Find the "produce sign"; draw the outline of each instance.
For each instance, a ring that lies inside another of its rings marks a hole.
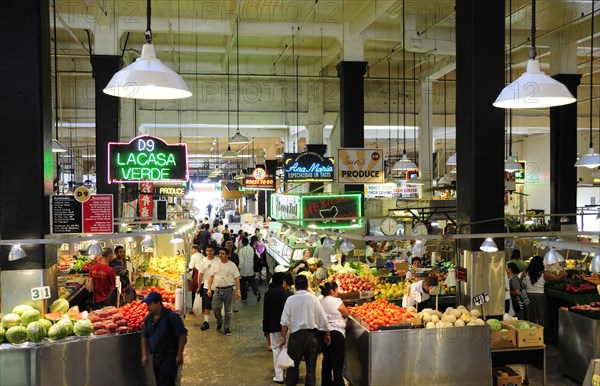
[[[128,143],[116,143],[112,142],[108,144],[109,173],[108,178],[108,183],[136,183],[144,181],[183,182],[189,180],[186,144],[168,144],[158,137],[140,136],[133,139]]]
[[[284,180],[287,182],[322,182],[334,180],[334,162],[332,157],[324,157],[314,152],[307,151],[302,153],[286,153],[284,160]]]
[[[275,190],[275,175],[272,173],[268,173],[266,169],[261,167],[250,168],[248,175],[244,179],[244,188],[248,190]]]
[[[372,183],[383,183],[384,179],[383,164],[383,150],[379,149],[345,148],[338,148],[338,183],[343,184]]]
[[[380,299],[373,302],[367,303],[362,305],[348,308],[351,314],[359,318],[368,325],[370,331],[375,331],[382,327],[391,326],[413,319],[413,315],[407,310],[385,300]]]

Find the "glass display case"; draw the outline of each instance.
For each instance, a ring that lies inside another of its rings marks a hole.
[[[290,241],[273,234],[268,239],[268,244],[267,251],[277,263],[287,266],[295,264],[295,261],[302,259],[302,253],[304,249],[310,249],[311,255],[315,248],[305,243],[291,243]]]

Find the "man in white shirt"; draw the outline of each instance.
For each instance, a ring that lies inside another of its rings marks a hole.
[[[207,294],[212,297],[212,305],[214,314],[217,320],[217,332],[224,326],[224,332],[226,336],[231,336],[231,322],[233,299],[238,299],[240,296],[240,274],[236,265],[232,262],[228,260],[229,251],[224,248],[219,251],[219,260],[214,262],[209,272],[208,288]],[[222,313],[223,305],[225,309],[224,322]],[[214,293],[211,287],[215,286]]]
[[[295,285],[297,292],[286,300],[280,321],[282,326],[280,349],[285,346],[288,331],[290,333],[287,348],[288,354],[294,361],[294,367],[288,368],[285,381],[285,385],[292,386],[297,384],[299,372],[298,368],[303,356],[306,363],[306,370],[305,385],[316,385],[316,365],[322,331],[325,333],[325,342],[328,346],[331,341],[327,317],[317,297],[308,292],[308,278],[304,275],[298,275],[295,279]]]
[[[375,265],[374,249],[375,243],[375,242],[371,240],[367,242],[365,250],[365,263],[370,267],[374,267]]]
[[[208,290],[209,272],[214,261],[216,261],[214,254],[214,250],[212,246],[208,246],[206,249],[206,255],[208,256],[202,258],[198,270],[198,289],[195,293],[200,293],[202,297],[202,310],[204,321],[200,329],[204,331],[210,327],[208,322],[210,313],[212,309],[212,298],[208,294]],[[214,285],[212,289],[214,292]]]
[[[321,241],[321,245],[320,245],[314,249],[313,257],[320,258],[323,263],[323,268],[326,269],[332,265],[331,256],[335,254],[335,250],[332,246],[324,244],[325,237],[322,237],[320,241]]]
[[[194,243],[191,248],[191,255],[189,264],[188,271],[192,271],[192,294],[198,293],[199,284],[198,279],[198,275],[200,264],[201,264],[203,255],[200,252],[200,247]],[[195,300],[195,296],[192,296],[192,309]]]
[[[213,231],[211,238],[216,242],[218,248],[222,247],[223,235],[222,233],[217,231],[217,229],[214,229],[214,233]]]
[[[249,245],[248,238],[244,237],[241,241],[242,247],[238,252],[240,273],[241,277],[241,299],[244,304],[247,300],[247,286],[251,287],[256,297],[258,303],[261,299],[261,294],[258,288],[256,281],[254,269],[254,257],[255,251],[253,247]]]
[[[425,279],[414,283],[410,286],[409,292],[404,297],[402,303],[402,307],[405,308],[412,306],[417,307],[419,303],[424,302],[430,299],[429,291],[430,287],[437,286],[437,279],[433,277],[426,277]]]

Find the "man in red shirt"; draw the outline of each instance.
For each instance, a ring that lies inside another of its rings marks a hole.
[[[108,265],[114,256],[112,248],[104,247],[101,257],[100,262],[90,267],[89,273],[89,277],[92,278],[94,286],[93,299],[93,309],[99,309],[107,305],[107,299],[111,291],[115,288],[116,274],[113,268]]]

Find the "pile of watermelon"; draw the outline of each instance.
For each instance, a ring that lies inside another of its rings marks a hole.
[[[40,343],[46,338],[52,341],[59,340],[71,335],[84,336],[90,335],[93,330],[92,322],[86,318],[86,312],[81,313],[77,306],[69,308],[69,303],[64,299],[59,299],[50,306],[51,312],[46,314],[43,318],[38,310],[28,305],[19,305],[14,308],[11,313],[5,315],[2,319],[0,327],[0,343],[7,341],[12,344],[20,344],[28,341],[34,343]]]

